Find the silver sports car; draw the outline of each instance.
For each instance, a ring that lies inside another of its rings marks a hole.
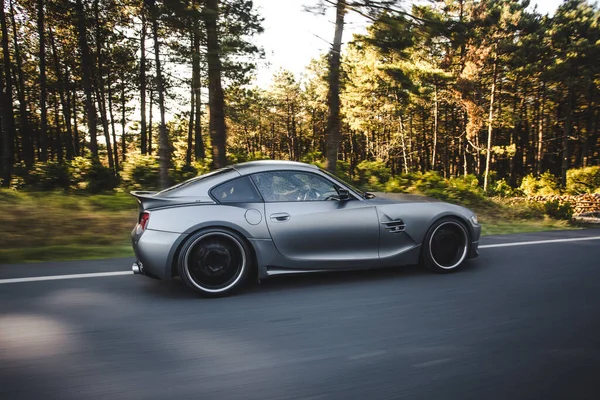
[[[251,277],[260,280],[273,275],[325,271],[362,269],[407,265],[420,263],[436,272],[448,272],[456,269],[468,258],[476,257],[481,228],[474,213],[463,207],[414,195],[364,193],[315,166],[296,162],[276,161],[258,161],[233,165],[189,180],[160,192],[132,192],[139,202],[139,219],[131,235],[137,261],[132,266],[133,272],[161,279],[169,279],[178,276],[192,289],[206,296],[225,295],[241,287]]]

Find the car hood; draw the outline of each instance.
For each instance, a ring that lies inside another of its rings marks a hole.
[[[390,193],[377,192],[373,193],[376,197],[367,201],[379,204],[411,203],[423,203],[440,202],[440,200],[425,196],[408,194],[402,193]]]

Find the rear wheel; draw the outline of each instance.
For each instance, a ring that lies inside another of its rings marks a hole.
[[[455,219],[445,218],[433,224],[426,235],[423,243],[421,259],[423,264],[429,269],[435,272],[442,273],[450,272],[458,268],[464,261],[467,257],[469,246],[469,234],[467,229],[463,223]]]
[[[244,239],[237,234],[223,229],[209,229],[197,233],[188,239],[181,250],[178,262],[178,274],[188,287],[205,296],[213,297],[227,295],[242,287],[248,275],[251,260],[250,256],[251,252]]]

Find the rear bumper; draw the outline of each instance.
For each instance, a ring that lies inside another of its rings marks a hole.
[[[143,265],[141,262],[137,261],[135,261],[132,265],[132,271],[135,275],[136,274],[144,275]]]
[[[171,270],[170,255],[181,235],[177,233],[151,230],[147,229],[140,235],[132,235],[132,244],[136,258],[136,262],[132,266],[132,270],[134,274],[139,274],[161,279],[171,279]]]

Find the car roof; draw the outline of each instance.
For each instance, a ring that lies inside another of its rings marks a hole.
[[[277,170],[296,170],[311,171],[318,170],[317,166],[310,164],[292,161],[270,160],[262,160],[258,161],[245,162],[231,166],[231,168],[235,169],[239,174],[244,175],[250,174],[258,172],[263,172]]]

